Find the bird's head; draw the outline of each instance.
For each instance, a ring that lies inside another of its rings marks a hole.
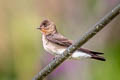
[[[43,20],[41,23],[39,28],[36,29],[38,29],[43,33],[41,34],[47,35],[52,34],[57,32],[56,27],[56,25],[52,22],[48,20]]]

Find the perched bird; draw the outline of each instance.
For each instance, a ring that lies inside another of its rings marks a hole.
[[[73,41],[68,39],[59,33],[57,31],[56,26],[53,22],[48,20],[43,20],[40,26],[41,27],[36,28],[39,29],[41,31],[42,35],[43,46],[46,51],[54,55],[58,55],[63,53],[67,47],[68,47],[73,44]],[[103,53],[91,51],[92,50],[82,49],[84,48],[80,48],[76,50],[70,57],[72,59],[76,59],[87,58],[94,59],[98,60],[105,61],[105,58],[101,56],[98,55],[104,54]]]

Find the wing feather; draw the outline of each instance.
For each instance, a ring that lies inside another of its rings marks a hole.
[[[72,46],[72,40],[69,40],[65,37],[58,33],[55,34],[46,36],[47,40],[48,40],[54,43],[62,46],[69,47],[71,44]]]

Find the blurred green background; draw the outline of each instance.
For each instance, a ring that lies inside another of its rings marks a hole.
[[[45,19],[49,19],[53,21],[57,26],[58,31],[71,39],[75,40],[82,35],[94,24],[100,19],[108,12],[118,4],[120,3],[120,0],[0,0],[0,80],[32,80],[33,76],[36,74],[46,65],[52,60],[53,56],[44,51],[43,47],[42,46],[41,35],[40,31],[36,29],[40,24],[41,21]],[[83,47],[86,48],[97,51],[105,53],[104,57],[105,56],[107,60],[106,62],[102,62],[93,60],[80,60],[82,61],[68,60],[66,61],[58,68],[51,74],[45,79],[48,80],[116,80],[120,80],[120,15],[119,15],[105,28],[100,32],[93,38],[86,43]]]

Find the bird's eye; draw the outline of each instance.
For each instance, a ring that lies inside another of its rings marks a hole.
[[[41,24],[40,27],[46,27],[50,25],[50,24],[48,20],[44,20]]]
[[[44,27],[47,27],[49,25],[47,23],[43,23]]]

